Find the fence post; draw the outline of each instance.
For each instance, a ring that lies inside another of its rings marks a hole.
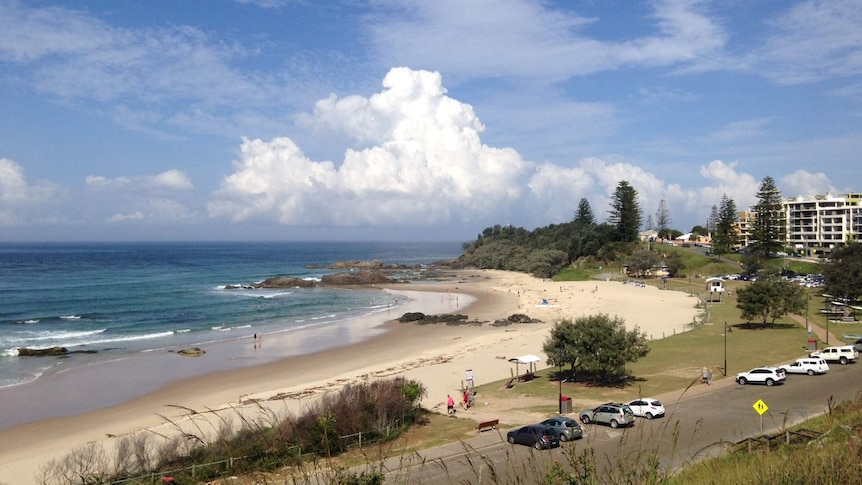
[[[790,432],[788,429],[786,432],[786,444],[789,445],[790,443]]]

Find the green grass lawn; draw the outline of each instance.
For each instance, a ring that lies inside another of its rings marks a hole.
[[[728,285],[730,291],[721,303],[708,303],[708,321],[686,332],[649,342],[651,350],[646,357],[628,366],[635,379],[623,387],[603,387],[567,382],[562,385],[562,393],[573,398],[600,401],[625,401],[640,396],[653,396],[684,388],[699,379],[701,367],[711,368],[716,379],[731,378],[737,373],[762,365],[776,364],[806,355],[808,335],[804,327],[789,318],[783,318],[764,329],[741,320],[736,305],[735,290],[747,283],[730,281]],[[518,397],[527,396],[547,398],[548,405],[534,410],[549,413],[557,412],[559,387],[557,367],[540,370],[532,382],[519,383],[512,389],[505,389],[505,380],[480,386],[477,390],[490,398],[511,399],[516,403]],[[690,282],[686,279],[670,280],[667,285],[696,293],[704,293],[703,279]],[[729,378],[721,375],[725,360],[725,342]],[[732,330],[725,335],[725,321]],[[811,318],[818,323],[823,319]]]

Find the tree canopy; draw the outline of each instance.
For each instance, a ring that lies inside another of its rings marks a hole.
[[[637,191],[626,181],[624,180],[619,182],[611,199],[611,207],[609,214],[608,222],[616,229],[617,235],[617,240],[624,242],[634,242],[638,240],[639,230],[642,220],[641,210],[637,198]]]
[[[759,256],[765,258],[783,249],[786,241],[786,218],[782,203],[781,194],[772,177],[766,176],[761,183],[757,195],[758,202],[755,206],[755,215],[751,230],[752,238],[753,252]]]
[[[760,320],[763,325],[774,324],[775,320],[782,317],[788,313],[799,313],[804,309],[806,296],[802,288],[782,279],[758,280],[740,289],[737,294],[737,306],[741,311],[741,317],[747,321]]]
[[[733,224],[738,220],[736,204],[725,192],[722,196],[715,224],[715,231],[713,235],[713,252],[717,255],[726,254],[730,252],[737,243],[738,238]]]
[[[661,199],[658,206],[655,217],[655,230],[658,232],[663,232],[670,229],[670,213],[666,203],[665,199]]]
[[[596,223],[595,218],[588,200],[585,198],[581,198],[578,205],[577,211],[574,218],[573,222],[580,225],[592,225]]]
[[[619,384],[630,377],[625,363],[634,362],[648,354],[649,350],[645,334],[636,327],[631,330],[627,330],[623,319],[617,316],[611,317],[605,314],[598,314],[580,317],[574,321],[567,319],[556,322],[543,346],[543,350],[548,357],[548,363],[552,365],[568,364],[573,375],[578,371],[582,379],[601,384]]]
[[[858,300],[862,292],[862,243],[854,242],[842,248],[834,250],[830,255],[830,262],[825,265],[822,272],[824,278],[825,290],[828,294],[850,301]]]

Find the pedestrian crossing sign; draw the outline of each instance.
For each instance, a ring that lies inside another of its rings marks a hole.
[[[753,407],[758,414],[762,416],[763,414],[767,412],[769,408],[768,407],[765,402],[761,399],[754,403]]]

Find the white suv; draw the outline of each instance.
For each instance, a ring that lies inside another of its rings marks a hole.
[[[829,370],[828,364],[821,358],[815,357],[798,359],[793,363],[780,366],[780,368],[785,370],[786,373],[803,374],[813,375],[818,374],[826,374]]]
[[[813,352],[808,356],[812,357],[819,357],[828,362],[837,362],[843,365],[857,360],[859,355],[852,345],[846,345],[848,346],[834,347],[827,347],[821,350]]]
[[[762,383],[772,387],[775,384],[783,384],[786,379],[786,374],[783,369],[772,367],[758,367],[746,372],[739,373],[735,378],[736,382],[742,385],[749,383]]]

